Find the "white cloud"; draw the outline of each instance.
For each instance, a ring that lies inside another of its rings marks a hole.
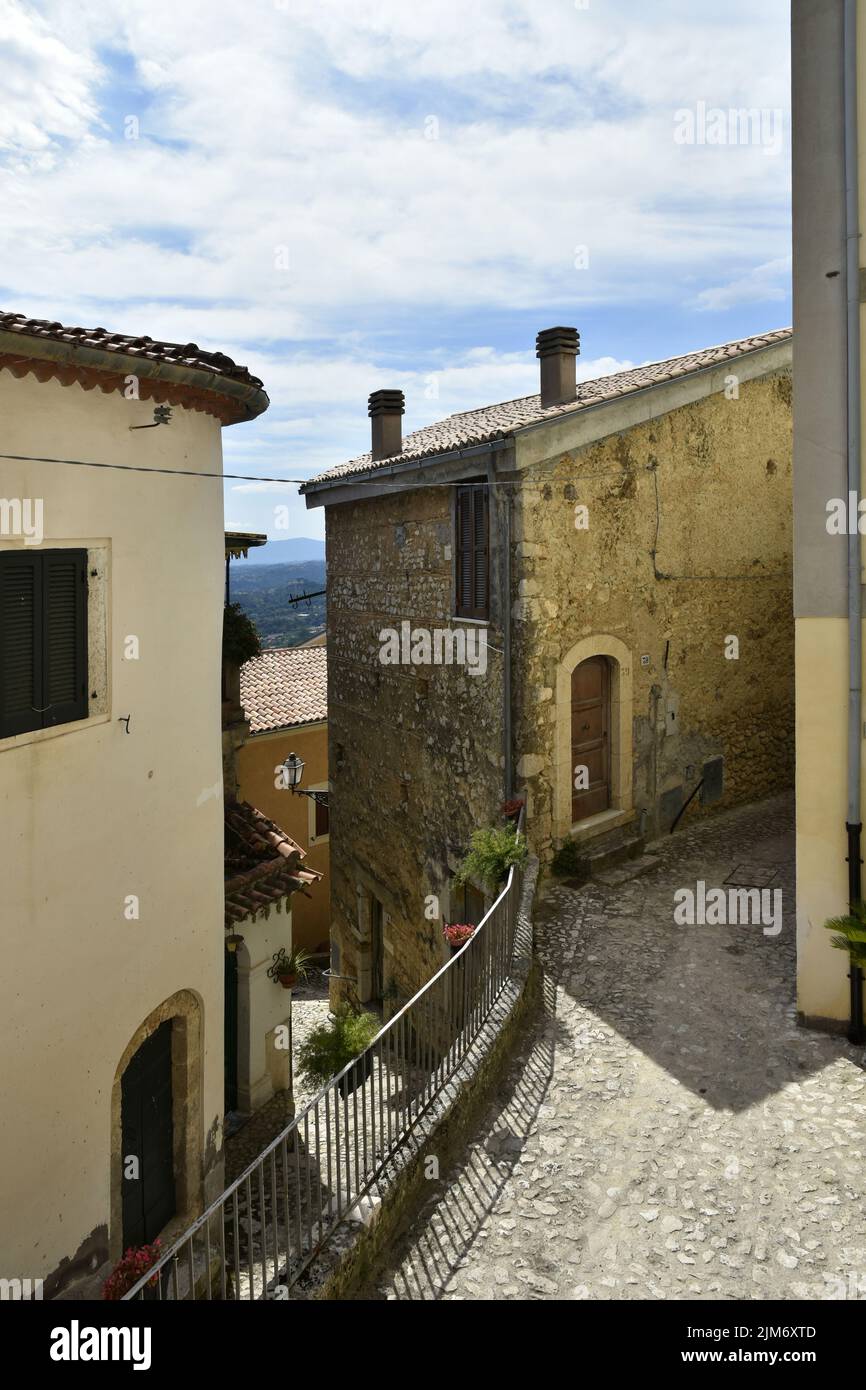
[[[700,8],[683,0],[609,0],[582,10],[564,0],[438,0],[434,6],[395,0],[290,0],[240,9],[230,0],[44,1],[40,11],[13,0],[0,0],[0,188],[4,209],[0,248],[8,309],[200,343],[227,351],[262,376],[274,406],[263,422],[226,433],[227,463],[243,458],[258,473],[278,460],[309,473],[366,447],[365,396],[379,385],[403,386],[409,401],[408,429],[445,414],[536,389],[532,337],[519,352],[505,352],[505,315],[538,314],[538,327],[606,309],[640,311],[715,312],[784,295],[788,221],[788,159],[767,159],[760,147],[684,147],[674,141],[674,112],[697,103],[787,109],[787,6],[780,0]],[[617,339],[588,342],[592,355],[623,350]],[[140,119],[140,139],[122,138],[127,113]],[[574,265],[578,246],[588,248],[588,268]]]
[[[791,257],[787,256],[761,264],[719,286],[704,289],[696,296],[695,305],[702,310],[713,311],[728,308],[741,303],[779,302],[787,298],[791,272]]]

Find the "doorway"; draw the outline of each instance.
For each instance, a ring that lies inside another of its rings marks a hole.
[[[121,1095],[122,1229],[123,1249],[152,1242],[176,1212],[173,1146],[172,1091],[172,1020],[166,1020],[144,1041],[132,1057],[122,1076]]]
[[[224,954],[225,960],[224,997],[224,1109],[227,1115],[237,1110],[238,1098],[238,962],[236,952],[226,950]]]
[[[574,667],[571,678],[571,718],[572,824],[609,809],[611,804],[610,737],[611,715],[611,685],[609,660],[604,656],[592,656]]]
[[[370,975],[371,1001],[381,1004],[384,994],[384,957],[383,908],[381,902],[373,895],[370,906],[371,977]]]

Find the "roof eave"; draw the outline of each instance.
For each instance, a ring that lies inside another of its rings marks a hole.
[[[211,393],[229,401],[234,408],[232,423],[254,418],[267,410],[270,401],[263,387],[199,368],[191,368],[134,354],[94,348],[75,343],[0,330],[0,358],[6,357],[45,362],[72,369],[79,367],[113,375],[137,377]]]
[[[325,505],[324,493],[340,492],[341,496],[329,498],[331,502],[355,501],[353,494],[371,496],[391,491],[394,477],[425,471],[428,467],[454,464],[460,466],[465,461],[507,449],[513,441],[513,431],[493,439],[460,449],[422,456],[382,466],[368,468],[329,479],[323,479],[304,484],[301,489],[308,509]],[[371,488],[370,479],[380,486]]]

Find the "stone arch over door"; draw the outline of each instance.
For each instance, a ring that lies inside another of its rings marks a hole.
[[[175,1193],[175,1214],[166,1227],[166,1233],[179,1233],[203,1208],[202,1042],[203,1034],[203,1007],[200,997],[192,990],[180,990],[160,1004],[138,1028],[125,1048],[115,1073],[111,1096],[111,1189],[110,1260],[117,1261],[123,1252],[123,1219],[122,1086],[124,1074],[144,1042],[151,1038],[164,1023],[171,1021],[172,1144]]]
[[[554,823],[554,838],[563,839],[573,833],[591,833],[608,829],[629,819],[633,811],[633,771],[632,748],[633,680],[631,651],[620,639],[608,634],[598,634],[584,638],[568,651],[557,668],[556,691],[556,765]],[[572,765],[572,676],[578,665],[593,657],[605,657],[609,668],[610,738],[610,804],[607,810],[573,826],[572,817],[573,770]]]

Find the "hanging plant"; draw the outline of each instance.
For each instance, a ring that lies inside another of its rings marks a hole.
[[[226,662],[239,667],[262,652],[261,641],[255,625],[238,603],[232,603],[224,606],[222,648],[223,658]]]
[[[289,989],[297,985],[299,981],[305,979],[309,971],[308,963],[311,958],[311,953],[301,948],[294,948],[288,953],[283,947],[274,956],[272,966],[268,969],[267,974],[284,988]]]
[[[475,925],[471,924],[447,924],[443,929],[443,934],[447,942],[455,952],[461,948],[469,940],[476,930]]]

